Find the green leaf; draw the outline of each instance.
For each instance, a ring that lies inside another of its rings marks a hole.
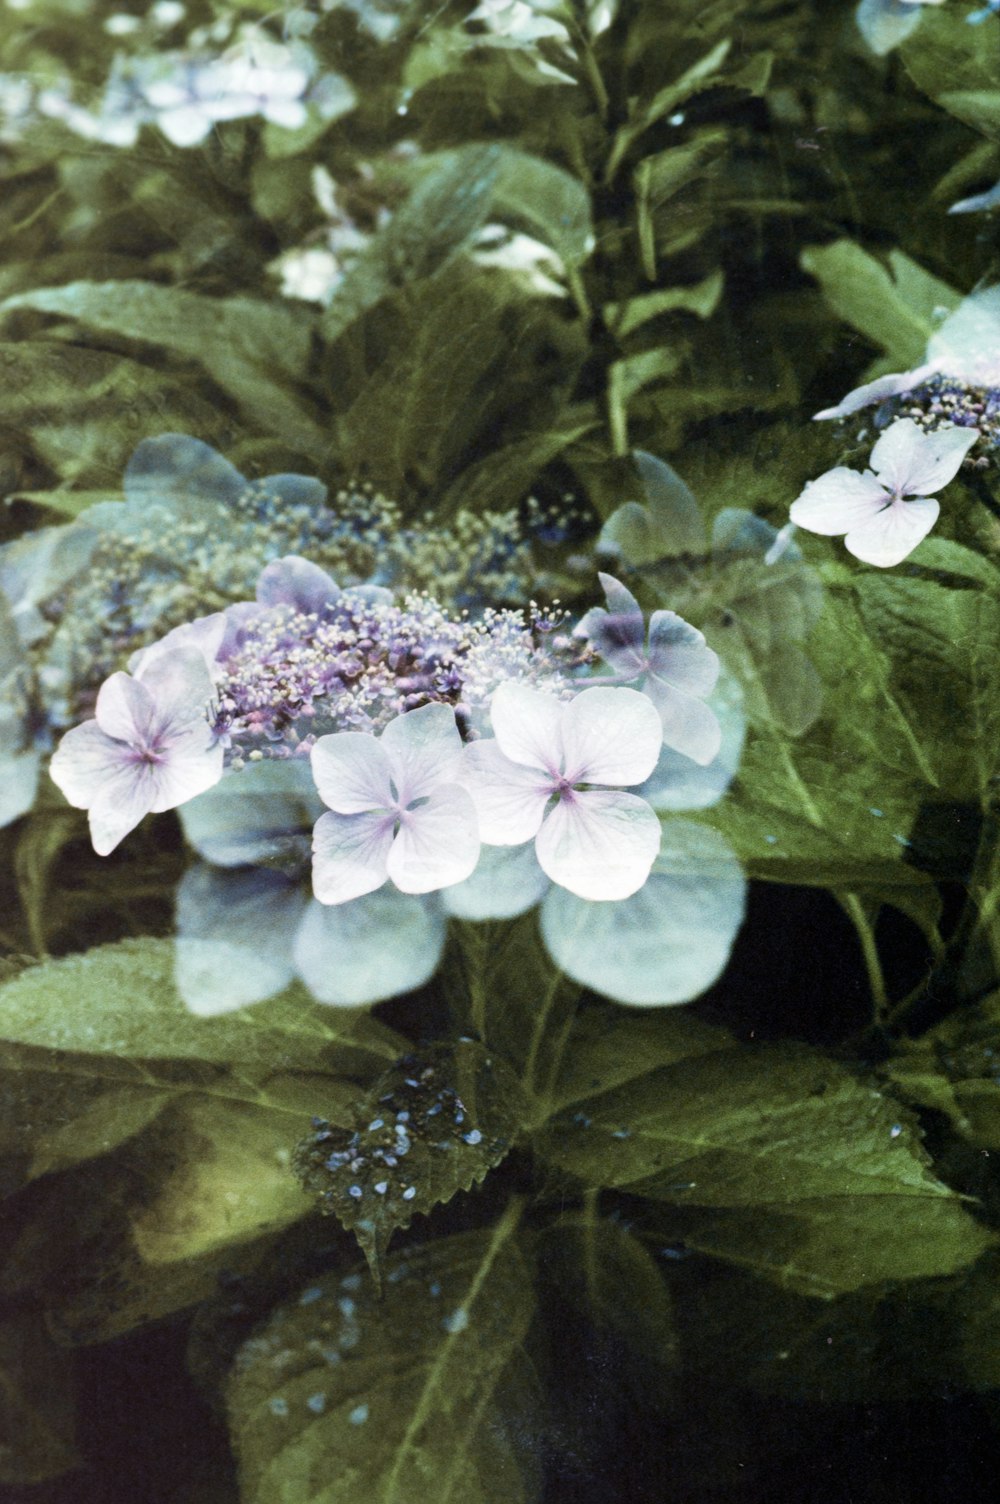
[[[186,1012],[173,981],[174,948],[172,940],[136,939],[99,947],[86,953],[39,964],[0,986],[0,1038],[53,1050],[145,1060],[201,1060],[273,1073],[285,1069],[315,1070],[327,1052],[336,1048],[339,1067],[396,1056],[400,1039],[361,1010],[331,1010],[312,1003],[305,989],[296,984],[279,997],[248,1010],[213,1018],[199,1018]]]
[[[67,1361],[67,1354],[54,1345],[39,1315],[29,1311],[5,1317],[0,1323],[0,1483],[7,1485],[41,1484],[79,1466],[82,1461],[74,1445],[75,1407],[72,1366]]]
[[[377,1285],[392,1232],[408,1226],[415,1214],[427,1212],[481,1181],[507,1154],[526,1116],[515,1076],[500,1058],[472,1039],[460,1039],[455,1046],[441,1045],[404,1057],[380,1077],[356,1108],[351,1125],[337,1129],[322,1121],[297,1149],[297,1168],[306,1188],[319,1198],[320,1208],[356,1234]]]
[[[535,1305],[528,1273],[514,1238],[514,1217],[509,1213],[493,1228],[443,1239],[395,1254],[388,1261],[385,1295],[380,1301],[358,1272],[324,1276],[275,1313],[239,1353],[227,1395],[230,1424],[246,1504],[269,1504],[281,1498],[300,1504],[408,1504],[425,1497],[443,1504],[529,1504],[540,1497],[531,1436],[538,1395],[523,1345]]]
[[[608,303],[604,309],[604,317],[619,338],[624,338],[653,318],[675,311],[691,312],[704,319],[710,317],[717,307],[723,291],[724,275],[721,270],[716,270],[697,283],[686,286],[670,287],[639,295],[621,303]]]
[[[921,17],[922,24],[900,49],[905,68],[916,85],[952,115],[993,140],[1000,140],[1000,93],[996,69],[997,21],[992,17],[982,25],[969,26],[968,13],[955,9],[950,11],[930,12]]]
[[[909,1103],[945,1114],[956,1132],[979,1151],[1000,1151],[1000,992],[994,992],[973,1006],[965,1005],[917,1041],[906,1041],[886,1066],[891,1081]]]
[[[501,154],[491,202],[491,214],[515,228],[522,228],[537,239],[550,246],[568,267],[578,266],[588,257],[594,242],[589,195],[583,184],[562,169],[538,157],[507,147]]]
[[[943,317],[957,308],[962,295],[896,249],[888,253],[889,269],[853,242],[843,239],[824,247],[809,247],[800,255],[803,268],[818,280],[831,310],[886,353],[885,369],[904,370],[918,365],[924,360],[926,345]]]
[[[661,89],[644,105],[640,106],[633,117],[618,130],[606,169],[606,179],[611,182],[622,161],[633,145],[649,127],[673,111],[690,96],[720,82],[719,73],[731,48],[731,40],[726,39],[719,42],[675,81]]]
[[[115,353],[70,345],[54,340],[0,341],[0,366],[5,382],[4,424],[29,435],[32,448],[43,462],[57,472],[64,485],[78,479],[92,486],[105,482],[117,489],[126,463],[137,443],[171,428],[198,432],[208,439],[223,443],[231,431],[228,419],[188,382]]]
[[[114,282],[75,282],[62,287],[36,289],[2,301],[0,313],[25,308],[66,317],[98,331],[155,345],[198,361],[222,388],[233,395],[268,434],[279,432],[284,439],[324,453],[327,444],[322,430],[309,414],[304,403],[289,391],[290,384],[303,382],[308,370],[314,316],[281,302],[266,302],[238,295],[224,300],[149,282],[123,280]]]
[[[995,1235],[971,1217],[957,1196],[950,1199],[892,1194],[800,1200],[791,1210],[773,1204],[756,1211],[715,1211],[687,1214],[672,1220],[671,1235],[681,1239],[686,1247],[750,1271],[789,1289],[826,1298],[885,1283],[949,1275],[974,1263],[995,1241]]]
[[[688,1022],[669,1014],[655,1022],[674,1060],[635,1062],[621,1083],[608,1086],[595,1069],[596,1087],[581,1095],[578,1089],[535,1138],[537,1153],[555,1168],[594,1187],[608,1187],[674,1207],[670,1225],[687,1245],[754,1269],[767,1277],[824,1295],[890,1279],[949,1272],[973,1261],[993,1239],[935,1176],[913,1119],[894,1101],[820,1053],[788,1044],[756,1049],[730,1041],[719,1031],[693,1032]],[[615,1054],[615,1030],[608,1030],[603,1057]],[[572,1037],[566,1055],[580,1080]],[[900,1238],[892,1234],[893,1226],[911,1230]]]
[[[649,1382],[650,1370],[661,1375],[677,1361],[677,1340],[671,1296],[662,1271],[646,1248],[621,1222],[586,1212],[568,1214],[541,1233],[538,1240],[539,1265],[557,1296],[580,1311],[594,1332],[614,1336],[640,1357],[645,1367],[643,1382]]]

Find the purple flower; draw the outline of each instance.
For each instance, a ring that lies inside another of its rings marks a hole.
[[[492,698],[491,718],[496,740],[476,741],[466,748],[463,778],[473,797],[482,840],[489,845],[518,845],[534,839],[538,864],[552,881],[583,898],[602,901],[626,898],[644,885],[660,845],[660,826],[653,809],[640,797],[618,791],[621,787],[643,783],[656,766],[662,743],[659,718],[648,697],[627,688],[590,688],[568,703],[513,681],[500,686]]]
[[[838,466],[807,485],[791,507],[790,518],[797,525],[825,536],[845,535],[846,549],[863,561],[882,568],[899,564],[912,552],[932,528],[940,512],[939,503],[925,494],[941,489],[955,477],[964,458],[979,436],[978,430],[947,425],[927,434],[910,418],[895,421],[874,446],[871,455],[872,470],[861,472]]]
[[[50,770],[53,779],[71,805],[88,810],[93,845],[98,854],[108,855],[147,813],[174,809],[217,783],[223,772],[223,748],[214,738],[206,713],[214,687],[200,651],[183,648],[152,658],[135,677],[119,671],[105,681],[97,696],[95,718],[67,732],[53,757]]]
[[[707,645],[703,634],[672,611],[660,610],[651,614],[647,646],[644,615],[634,596],[616,578],[600,572],[599,576],[609,608],[592,608],[577,626],[575,635],[587,637],[607,664],[620,676],[632,682],[652,701],[660,715],[663,743],[704,766],[710,763],[719,751],[721,733],[716,716],[703,701],[714,689],[719,673],[719,657]]]
[[[313,887],[321,903],[340,904],[380,888],[390,878],[403,893],[423,894],[460,882],[471,874],[479,857],[480,844],[473,801],[458,781],[463,748],[452,708],[441,704],[428,704],[391,720],[379,738],[364,732],[343,732],[321,737],[312,748],[311,761],[318,793],[331,812],[321,816],[314,829]]]

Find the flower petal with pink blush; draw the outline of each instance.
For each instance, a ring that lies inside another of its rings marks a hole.
[[[157,788],[153,766],[146,763],[121,764],[116,773],[104,783],[87,812],[93,848],[98,855],[109,855],[152,809]]]
[[[491,702],[491,721],[497,742],[505,755],[513,761],[550,773],[557,773],[561,763],[560,727],[563,704],[552,695],[516,682],[509,681],[500,685],[494,693]]]
[[[313,831],[313,889],[317,899],[324,904],[340,904],[374,891],[387,880],[387,858],[393,841],[394,815],[377,811],[346,815],[331,812],[320,816]]]
[[[930,497],[895,501],[874,518],[851,530],[844,540],[849,552],[862,561],[882,568],[891,567],[903,561],[927,535],[938,518],[940,510],[938,502]]]
[[[513,762],[506,757],[494,739],[484,739],[465,746],[459,780],[471,796],[478,819],[481,840],[490,845],[505,846],[516,845],[532,840],[539,830],[547,802],[552,792],[552,778],[536,769]]]
[[[431,703],[400,715],[387,725],[381,735],[380,743],[389,759],[400,803],[404,805],[423,794],[433,785],[457,781],[462,759],[462,743],[451,705]]]
[[[141,682],[124,672],[115,672],[102,683],[97,696],[95,710],[96,724],[105,736],[130,744],[137,739],[150,740],[154,734],[157,716],[152,694]]]
[[[223,672],[220,655],[228,624],[227,613],[221,611],[174,628],[161,639],[131,655],[128,661],[128,670],[135,677],[142,678],[153,661],[167,653],[173,653],[179,649],[194,650],[200,654],[213,681]]]
[[[628,688],[594,687],[583,691],[561,709],[565,777],[572,783],[605,783],[625,786],[644,782],[656,766],[662,742],[662,730],[658,711],[646,695]]]
[[[839,404],[814,414],[814,421],[818,421],[842,418],[894,396],[905,394],[942,369],[941,361],[936,359],[910,371],[886,375],[852,390]]]
[[[312,771],[317,790],[324,803],[339,814],[353,815],[375,810],[388,810],[395,804],[391,783],[392,769],[389,757],[374,735],[364,732],[340,732],[320,737],[313,746],[310,756]]]
[[[889,497],[883,484],[870,472],[860,473],[846,467],[837,467],[804,486],[803,493],[791,504],[790,520],[808,530],[822,535],[831,536],[844,534],[874,517],[888,503]]]
[[[154,725],[156,737],[169,740],[195,727],[208,726],[207,709],[213,693],[213,683],[202,654],[193,648],[183,648],[156,657],[143,667],[138,681],[151,695],[155,706]],[[99,694],[97,716],[101,724]]]
[[[440,785],[422,804],[401,814],[398,832],[387,857],[387,874],[401,892],[413,894],[426,893],[450,886],[469,877],[476,865],[480,851],[480,838],[474,805],[468,793],[457,785]]]
[[[980,436],[979,431],[950,424],[928,434],[911,419],[898,419],[884,432],[872,450],[870,462],[872,468],[887,488],[899,495],[924,497],[944,487],[956,476],[966,455]]]
[[[660,846],[660,823],[650,806],[637,796],[615,791],[591,790],[562,799],[546,817],[534,844],[539,863],[551,880],[579,897],[595,901],[610,901],[626,898],[639,890],[646,881]]]
[[[158,813],[179,807],[210,789],[221,780],[224,769],[224,750],[221,742],[216,742],[207,723],[171,740],[167,757],[152,767],[152,797],[149,812]]]

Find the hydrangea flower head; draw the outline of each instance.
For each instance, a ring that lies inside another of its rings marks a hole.
[[[620,790],[648,779],[657,763],[662,743],[659,714],[648,697],[628,688],[592,687],[566,703],[543,691],[510,681],[500,686],[492,698],[491,717],[495,738],[477,741],[466,747],[463,778],[474,800],[482,841],[492,845],[518,845],[533,840],[539,865],[550,880],[587,900],[618,900],[637,892],[645,882],[660,846],[660,824],[651,806],[638,796]]]
[[[214,688],[201,652],[182,649],[153,658],[136,677],[123,672],[114,673],[102,686],[97,697],[95,717],[66,733],[51,762],[52,777],[71,805],[88,810],[94,850],[107,856],[147,813],[171,810],[213,786],[223,775],[223,749],[210,728],[206,709]]]
[[[928,493],[940,490],[954,478],[979,431],[950,425],[926,434],[911,418],[895,421],[876,443],[871,454],[872,469],[861,472],[839,466],[809,483],[791,507],[791,521],[805,529],[827,536],[845,535],[845,547],[858,559],[882,568],[899,564],[917,547],[936,522],[941,507]]]
[[[480,850],[475,808],[468,793],[458,783],[463,748],[452,708],[439,703],[426,705],[392,720],[378,738],[366,732],[342,732],[318,738],[310,757],[316,786],[329,812],[321,816],[314,829],[313,886],[321,903],[339,904],[377,890],[389,879],[405,894],[427,893],[464,880],[473,872]]]
[[[721,734],[717,719],[704,700],[714,689],[719,673],[719,657],[707,646],[704,635],[671,610],[657,610],[651,615],[647,644],[645,621],[640,605],[628,589],[611,575],[599,574],[609,608],[593,608],[577,626],[575,635],[587,637],[610,668],[634,683],[652,701],[660,715],[663,743],[705,766],[718,754]]]

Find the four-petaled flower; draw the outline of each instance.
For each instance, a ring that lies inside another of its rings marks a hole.
[[[664,744],[703,765],[711,763],[719,751],[721,731],[715,714],[702,700],[713,691],[719,675],[719,657],[707,645],[703,634],[672,611],[658,610],[651,615],[647,645],[644,614],[634,596],[616,578],[601,572],[599,576],[609,607],[589,610],[575,630],[575,635],[587,638],[614,672],[631,681],[653,702],[660,716]]]
[[[386,726],[380,737],[364,732],[341,732],[319,738],[310,756],[317,790],[331,812],[322,815],[313,830],[313,883],[315,895],[324,904],[339,904],[377,890],[389,879],[404,893],[426,893],[458,883],[471,875],[481,851],[475,809],[468,793],[459,784],[463,747],[451,706],[435,702],[398,716]]]
[[[644,885],[660,846],[660,827],[656,814],[644,799],[619,789],[644,782],[656,766],[662,743],[660,719],[648,696],[627,688],[589,688],[567,702],[514,681],[497,688],[490,707],[495,739],[477,741],[466,747],[463,779],[474,800],[482,840],[489,845],[518,845],[534,839],[538,862],[550,879],[580,897],[593,900],[623,900]]]
[[[152,658],[135,677],[120,671],[106,679],[97,696],[94,718],[66,732],[51,762],[51,776],[71,805],[88,810],[94,850],[107,856],[146,815],[175,808],[216,784],[223,774],[223,746],[215,740],[206,712],[214,688],[202,654],[189,647]]]
[[[910,418],[896,420],[875,444],[871,454],[872,469],[859,472],[846,467],[837,467],[807,485],[790,509],[791,521],[808,530],[827,536],[845,535],[845,547],[862,562],[888,568],[903,561],[925,537],[939,516],[939,504],[927,494],[939,490],[955,477],[966,454],[979,437],[978,430],[948,425],[927,434]]]

